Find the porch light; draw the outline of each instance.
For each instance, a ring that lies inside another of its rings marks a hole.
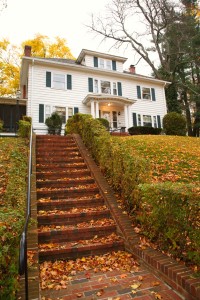
[[[108,103],[108,106],[111,106],[111,103]]]

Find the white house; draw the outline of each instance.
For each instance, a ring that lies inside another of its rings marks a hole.
[[[47,132],[47,128],[45,124],[45,119],[50,116],[52,112],[56,111],[63,117],[63,129],[68,118],[78,112],[86,114],[90,114],[95,118],[105,118],[109,120],[111,128],[118,128],[125,127],[127,132],[129,127],[150,125],[153,127],[162,127],[162,121],[163,117],[167,112],[165,94],[166,81],[159,80],[149,77],[137,74],[133,65],[130,66],[129,71],[124,71],[123,66],[127,58],[83,49],[76,60],[53,58],[47,58],[31,57],[31,46],[26,46],[22,60],[20,83],[20,89],[24,99],[27,99],[27,115],[32,117],[33,127],[37,134],[43,134]]]

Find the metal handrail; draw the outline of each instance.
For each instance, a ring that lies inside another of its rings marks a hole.
[[[29,219],[31,215],[31,184],[32,164],[32,147],[33,133],[33,129],[31,124],[30,140],[29,143],[29,153],[28,172],[28,185],[27,190],[26,217],[24,226],[20,241],[19,258],[19,274],[21,275],[25,274],[25,299],[28,300],[28,277],[27,258],[27,231],[28,227]]]

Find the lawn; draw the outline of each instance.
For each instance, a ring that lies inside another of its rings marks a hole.
[[[148,161],[150,165],[151,174],[151,182],[167,182],[165,181],[175,182],[196,183],[200,186],[200,139],[196,138],[175,136],[162,136],[144,135],[142,136],[133,136],[123,139],[123,142],[127,148],[132,148],[132,154],[141,156]]]
[[[18,285],[18,265],[19,241],[24,222],[26,191],[27,186],[26,182],[27,174],[27,159],[28,149],[24,139],[18,138],[0,138],[0,237],[1,241],[0,246],[0,299],[15,299],[15,295]]]

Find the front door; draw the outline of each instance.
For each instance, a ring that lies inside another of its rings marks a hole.
[[[102,117],[108,120],[109,122],[109,126],[112,128],[116,128],[118,127],[117,112],[115,111],[103,111]]]

